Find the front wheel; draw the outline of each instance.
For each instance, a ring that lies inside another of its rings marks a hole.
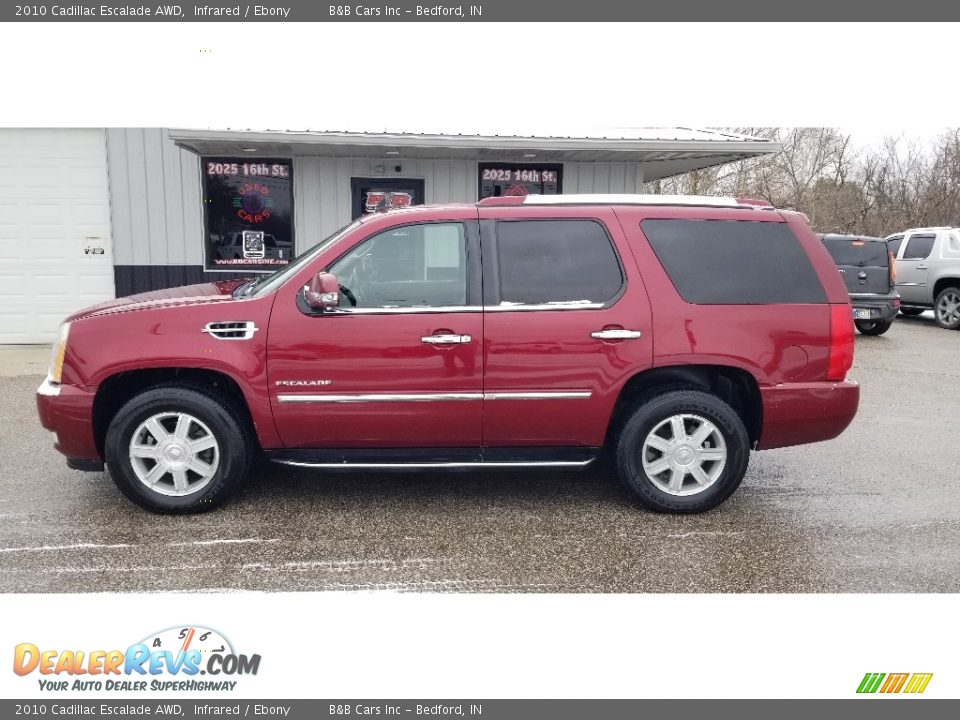
[[[195,513],[213,509],[241,486],[249,471],[253,457],[252,443],[245,425],[237,419],[242,415],[228,404],[196,390],[179,386],[162,386],[145,392],[128,401],[116,414],[109,426],[105,442],[106,463],[111,477],[125,496],[145,509],[162,513]]]
[[[951,286],[944,289],[937,295],[934,306],[935,319],[938,325],[947,329],[956,329],[960,328],[960,288]]]
[[[749,459],[750,441],[743,421],[731,407],[714,395],[696,390],[677,390],[650,397],[636,408],[619,435],[615,452],[618,475],[621,481],[647,507],[659,512],[682,513],[699,513],[715,508],[734,492],[744,477]]]
[[[861,320],[859,321],[855,321],[856,328],[864,335],[873,336],[878,336],[883,334],[889,330],[893,323],[893,321],[867,321]]]

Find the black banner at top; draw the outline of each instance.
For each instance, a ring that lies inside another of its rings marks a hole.
[[[625,2],[621,0],[478,0],[443,2],[396,0],[369,0],[365,2],[324,0],[262,0],[256,3],[226,2],[210,4],[82,0],[78,2],[39,0],[28,4],[5,4],[0,7],[0,21],[57,22],[93,21],[202,22],[550,22],[699,21],[947,21],[960,18],[960,5],[939,0],[916,0],[910,3],[881,0],[868,4],[844,0],[811,0],[775,3],[762,0],[730,0],[720,3],[710,0],[689,0],[680,3],[658,2]]]

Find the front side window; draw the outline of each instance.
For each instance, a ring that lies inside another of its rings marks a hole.
[[[428,223],[391,228],[365,240],[328,268],[337,278],[341,287],[341,309],[353,308],[367,309],[388,308],[465,306],[467,301],[466,237],[463,223]]]
[[[914,235],[909,238],[902,259],[905,260],[918,260],[927,258],[932,251],[936,236],[932,234],[927,234],[923,235]]]
[[[623,274],[609,237],[599,222],[592,220],[563,220],[502,221],[497,224],[497,245],[500,300],[503,305],[524,305],[590,303],[605,303],[617,296],[623,285]]]

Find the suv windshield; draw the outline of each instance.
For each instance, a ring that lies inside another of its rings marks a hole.
[[[254,297],[264,295],[278,288],[289,278],[295,274],[305,265],[311,261],[323,250],[345,234],[359,225],[359,221],[355,221],[338,230],[284,267],[274,273],[265,275],[249,283],[240,286],[234,292],[234,297]]]
[[[824,237],[823,242],[837,265],[850,266],[863,266],[888,267],[888,251],[886,243],[879,241],[875,241],[852,238],[836,238]]]

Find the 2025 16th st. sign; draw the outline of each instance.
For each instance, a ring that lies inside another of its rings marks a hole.
[[[289,159],[273,160],[239,161],[234,158],[202,158],[205,222],[205,243],[206,269],[227,271],[274,270],[289,263],[295,254],[293,223],[292,163]]]

